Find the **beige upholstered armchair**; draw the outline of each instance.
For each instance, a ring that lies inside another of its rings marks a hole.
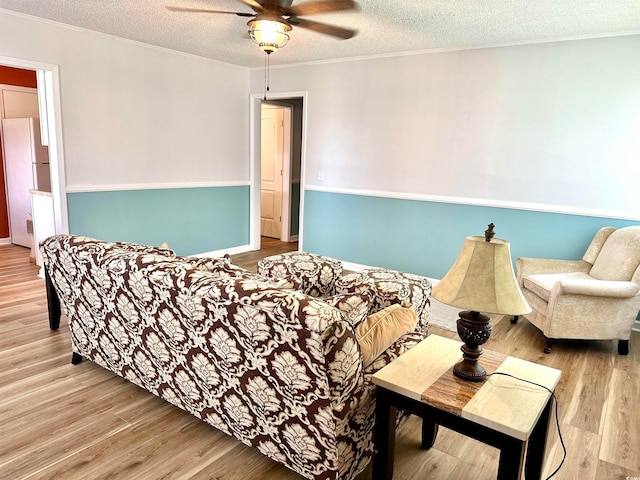
[[[532,309],[532,313],[524,316],[539,329],[547,339],[545,353],[550,353],[553,339],[618,340],[618,352],[622,355],[627,354],[632,327],[640,309],[640,225],[617,229],[610,227],[601,228],[596,234],[582,259],[573,261],[531,258],[517,258],[517,279],[525,297]],[[514,316],[512,323],[516,323],[518,318]]]

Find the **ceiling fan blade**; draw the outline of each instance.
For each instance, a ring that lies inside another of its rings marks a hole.
[[[358,9],[358,4],[352,0],[313,0],[308,2],[299,4],[289,8],[298,16],[304,16],[331,12],[336,11],[345,10]]]
[[[252,8],[255,12],[259,13],[264,11],[265,9],[263,5],[254,0],[236,0]]]
[[[208,9],[191,8],[183,7],[166,6],[167,10],[178,12],[185,12],[206,13],[227,14],[231,14],[243,17],[252,17],[255,15],[251,13],[237,12],[223,11]]]
[[[290,20],[290,24],[311,30],[320,33],[344,39],[348,39],[351,38],[357,34],[357,30],[354,30],[336,26],[305,19],[297,18]]]
[[[293,0],[273,0],[272,3],[278,6],[290,9],[293,2]]]

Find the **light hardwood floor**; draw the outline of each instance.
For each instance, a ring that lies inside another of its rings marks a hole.
[[[69,329],[64,318],[58,331],[49,331],[44,283],[37,275],[39,269],[29,262],[28,249],[0,245],[0,479],[158,479],[162,478],[240,480],[301,480],[297,475],[188,414],[90,362],[71,365]],[[615,342],[572,342],[556,344],[551,355],[542,354],[544,342],[538,331],[526,321],[512,326],[506,317],[494,322],[494,332],[486,348],[561,369],[564,373],[556,392],[560,403],[560,421],[569,456],[556,478],[590,480],[640,478],[640,333],[633,333],[629,356],[617,356]],[[397,433],[395,480],[433,479],[476,480],[496,478],[498,454],[494,449],[442,428],[432,450],[419,450],[420,422],[413,417]],[[296,247],[265,239],[263,250],[234,256],[234,262],[254,271],[258,258]],[[545,473],[549,474],[562,458],[555,432],[550,438]],[[432,327],[431,332],[456,339],[455,333]],[[371,479],[369,468],[357,480]]]

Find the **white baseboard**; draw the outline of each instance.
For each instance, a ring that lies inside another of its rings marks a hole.
[[[357,272],[359,272],[363,270],[371,267],[367,265],[359,264],[350,262],[346,262],[342,261],[343,269],[343,270],[347,270]]]
[[[208,252],[191,255],[191,257],[198,257],[217,258],[222,257],[227,254],[229,255],[233,255],[247,252],[252,250],[250,245],[245,245],[241,246],[233,247],[226,249],[224,249]]]
[[[11,237],[6,237],[8,238],[0,238],[0,245],[7,245],[11,244]]]
[[[356,272],[359,272],[366,269],[373,268],[378,268],[367,265],[355,263],[343,261],[342,260],[343,269]],[[424,277],[432,284],[432,286],[439,282],[441,280],[428,277]]]

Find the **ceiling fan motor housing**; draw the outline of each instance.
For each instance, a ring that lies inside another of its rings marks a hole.
[[[291,25],[278,14],[273,12],[265,12],[257,15],[246,24],[249,26],[249,33],[253,41],[258,44],[261,50],[267,53],[271,53],[286,45],[289,39],[288,32],[292,30]]]

